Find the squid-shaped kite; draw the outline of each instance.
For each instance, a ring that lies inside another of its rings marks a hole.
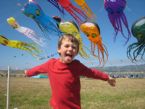
[[[105,46],[102,42],[102,39],[100,35],[100,29],[97,23],[87,22],[85,22],[80,25],[80,29],[81,29],[91,42],[91,51],[93,55],[98,57],[100,65],[102,64],[104,65],[106,61],[107,59],[108,61],[108,52]],[[95,54],[95,53],[96,45],[98,50],[98,55]]]
[[[39,38],[41,37],[37,35],[32,29],[25,27],[19,25],[17,21],[16,21],[14,17],[9,17],[7,20],[8,24],[14,29],[23,34],[29,38],[33,41],[41,46],[45,45],[45,42],[43,38]]]
[[[137,61],[139,59],[143,59],[145,52],[145,17],[143,17],[134,22],[134,24],[132,26],[131,31],[133,35],[137,40],[138,41],[128,46],[127,51],[127,55],[129,59],[133,62],[133,61]]]
[[[122,32],[121,33],[126,40],[126,44],[127,43],[131,36],[131,34],[128,26],[128,22],[126,17],[123,11],[124,11],[124,10],[126,6],[126,0],[104,0],[104,6],[107,12],[108,12],[108,16],[111,23],[115,31],[115,35],[114,40],[116,40],[116,35],[117,37],[118,32]],[[127,30],[128,34],[127,36],[125,35],[124,34],[122,24],[124,24]]]
[[[74,0],[81,8],[86,14],[87,16],[90,20],[95,18],[95,15],[85,1],[86,0]]]
[[[81,38],[79,29],[76,23],[72,21],[61,21],[61,18],[57,16],[52,17],[58,22],[58,26],[60,30],[64,33],[71,34],[78,39],[80,45],[79,46],[79,52],[80,56],[84,58],[88,58],[90,56],[85,52],[84,47],[86,48],[83,43],[82,38]]]
[[[34,45],[36,44],[31,44],[23,42],[16,40],[10,40],[5,37],[2,35],[0,35],[0,44],[5,45],[3,46],[8,46],[8,47],[20,49],[26,51],[32,55],[32,56],[37,57],[40,52],[40,50]]]
[[[23,14],[27,16],[28,17],[32,18],[37,24],[42,31],[43,33],[47,33],[51,34],[49,33],[54,33],[56,35],[60,36],[61,34],[61,33],[58,28],[57,25],[56,21],[52,18],[46,15],[45,14],[41,8],[37,3],[32,0],[30,1],[26,4],[22,10]]]
[[[86,20],[87,20],[87,16],[83,11],[72,4],[70,0],[47,0],[56,7],[57,5],[57,7],[61,7],[67,11],[76,21],[79,25]]]

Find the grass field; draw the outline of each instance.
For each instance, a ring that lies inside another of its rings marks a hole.
[[[117,79],[117,82],[116,87],[112,87],[107,84],[107,82],[96,80],[91,79],[81,78],[81,86],[82,84],[81,91],[81,99],[82,109],[145,109],[145,79],[129,79],[125,78],[121,79]],[[48,102],[51,95],[48,79],[37,79],[18,77],[12,77],[10,80],[10,109],[15,109],[13,108],[22,109],[50,109],[49,104]],[[6,78],[2,77],[0,77],[0,109],[5,109],[6,105]]]

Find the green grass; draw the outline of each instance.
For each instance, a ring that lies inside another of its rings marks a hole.
[[[145,109],[145,79],[126,79],[128,78],[121,79],[117,79],[117,82],[116,87],[112,87],[107,84],[108,83],[100,80],[95,80],[91,79],[81,78],[81,99],[82,109]],[[19,77],[12,77],[10,80],[10,109],[14,109],[16,107],[19,109],[50,109],[49,103],[49,99],[51,96],[50,88],[48,79],[36,79]],[[0,77],[0,109],[5,109],[6,105],[6,78],[2,77]]]

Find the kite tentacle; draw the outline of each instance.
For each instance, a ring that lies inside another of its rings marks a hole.
[[[85,1],[86,0],[74,0],[81,8],[86,14],[86,15],[89,19],[93,19],[95,16],[92,11],[89,7]]]
[[[78,8],[77,8],[71,4],[70,5],[70,6],[73,10],[79,14],[85,19],[87,19],[87,17],[85,13],[81,10]]]
[[[85,21],[87,18],[86,14],[81,10],[73,5],[70,1],[71,0],[58,0],[58,2],[66,11],[70,13],[77,22],[79,24],[80,24],[84,21],[79,17],[79,15],[83,18],[84,18]],[[77,14],[78,14],[78,15],[77,16]]]
[[[64,9],[58,4],[58,0],[46,0],[49,2],[53,5],[64,15]]]
[[[78,17],[76,13],[74,13],[74,11],[70,8],[66,8],[67,12],[68,10],[69,12],[79,25],[80,24],[83,22],[79,16]]]

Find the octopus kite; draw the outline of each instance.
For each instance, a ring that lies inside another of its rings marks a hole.
[[[85,1],[86,0],[74,0],[81,8],[86,14],[89,19],[94,19],[95,16],[90,8]]]
[[[85,13],[80,9],[74,6],[70,1],[71,0],[47,0],[56,7],[56,6],[59,7],[60,7],[60,6],[68,12],[76,21],[79,25],[87,19],[87,17]]]
[[[126,6],[126,0],[104,0],[104,6],[107,12],[108,12],[108,16],[111,23],[115,31],[115,35],[114,40],[116,40],[116,35],[117,37],[118,32],[122,32],[121,33],[126,40],[126,44],[130,38],[131,34],[128,26],[128,22],[126,17],[123,11],[124,11],[124,10]],[[128,34],[127,36],[125,35],[124,35],[123,31],[122,24],[124,24],[127,30]]]
[[[10,40],[5,37],[1,35],[0,36],[0,44],[5,45],[3,46],[8,46],[8,47],[20,49],[26,51],[32,55],[32,56],[37,57],[40,52],[40,51],[34,44],[30,44],[16,40]]]
[[[133,62],[133,61],[137,61],[139,58],[140,56],[140,60],[141,58],[142,60],[145,53],[145,17],[142,17],[142,18],[136,21],[132,26],[131,31],[133,35],[137,40],[138,41],[128,46],[127,53],[128,58]]]
[[[17,22],[14,17],[11,17],[7,19],[8,24],[11,26],[12,26],[12,28],[18,31],[23,34],[29,38],[33,41],[41,46],[44,46],[45,45],[44,41],[45,42],[43,38],[41,38],[31,29],[26,27],[20,26]]]
[[[102,39],[100,35],[100,29],[98,25],[97,24],[97,23],[88,22],[84,22],[84,23],[80,25],[80,28],[88,38],[91,42],[91,51],[93,55],[98,57],[99,61],[99,63],[104,65],[106,61],[107,59],[108,61],[108,53],[106,48],[102,42]],[[98,51],[98,55],[95,54],[95,51],[97,45]]]
[[[54,33],[56,35],[60,36],[61,34],[61,33],[58,28],[57,25],[56,21],[52,18],[46,15],[45,14],[39,5],[35,2],[31,0],[32,1],[30,1],[26,4],[22,10],[23,14],[27,16],[28,17],[32,18],[37,24],[42,31],[43,33],[47,33],[51,34],[49,33]]]
[[[80,43],[79,48],[79,52],[80,56],[84,58],[88,58],[89,57],[85,51],[84,48],[85,47],[83,43],[82,39],[80,35],[79,29],[76,23],[71,21],[61,21],[61,18],[57,16],[52,17],[58,22],[58,26],[60,30],[64,33],[71,34],[75,37],[77,38]]]

